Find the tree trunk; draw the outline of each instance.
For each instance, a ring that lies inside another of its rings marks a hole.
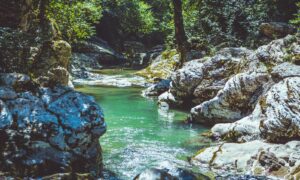
[[[46,12],[47,8],[49,5],[49,0],[41,0],[40,3],[39,12],[40,10],[39,15],[40,23],[42,26],[46,24],[45,23],[47,22],[47,17]]]
[[[177,50],[180,54],[180,62],[177,67],[177,68],[181,68],[182,67],[184,62],[186,62],[189,45],[187,41],[187,37],[185,32],[183,19],[182,8],[182,0],[171,0],[173,1],[174,11],[174,19],[175,33],[175,37],[177,46]]]

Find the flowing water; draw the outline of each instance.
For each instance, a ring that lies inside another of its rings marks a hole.
[[[141,88],[123,88],[92,86],[83,86],[76,89],[82,92],[94,96],[96,100],[104,110],[105,117],[108,127],[107,133],[101,137],[100,141],[103,149],[103,155],[105,168],[115,173],[120,179],[131,179],[142,171],[148,168],[162,166],[170,164],[185,168],[189,166],[187,162],[187,157],[191,156],[196,153],[202,145],[199,134],[207,129],[200,126],[193,126],[183,123],[188,114],[185,112],[173,110],[167,112],[159,109],[155,100],[145,98],[141,96]]]

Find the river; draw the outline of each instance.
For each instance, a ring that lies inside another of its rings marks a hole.
[[[106,134],[102,136],[100,140],[103,151],[103,155],[105,168],[113,172],[121,179],[131,179],[144,170],[153,167],[163,167],[172,164],[184,168],[191,168],[187,162],[187,158],[195,154],[201,147],[205,145],[201,140],[199,134],[208,129],[202,128],[204,127],[183,123],[188,116],[187,112],[176,110],[164,111],[159,109],[156,100],[145,98],[141,96],[143,88],[133,87],[124,87],[120,88],[116,87],[96,86],[79,86],[77,90],[87,94],[92,95],[103,109],[108,127]]]

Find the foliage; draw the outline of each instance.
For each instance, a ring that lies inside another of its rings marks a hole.
[[[273,0],[264,0],[266,1],[256,0],[249,1],[241,0],[230,0],[226,1],[216,0],[200,0],[190,3],[188,7],[193,7],[190,11],[186,11],[186,17],[191,20],[187,23],[186,22],[187,31],[194,36],[199,36],[208,39],[208,41],[217,44],[224,42],[228,42],[233,45],[240,45],[247,41],[247,46],[252,46],[256,43],[250,41],[256,38],[258,35],[259,30],[258,30],[260,23],[264,22],[269,20],[271,12],[275,12],[275,8],[271,1]],[[190,18],[192,17],[199,17],[197,18]]]
[[[102,13],[102,9],[100,3],[96,0],[89,0],[83,1],[77,0],[73,1],[59,0],[54,0],[56,1],[51,1],[48,10],[48,16],[56,21],[58,25],[59,29],[62,33],[64,39],[70,42],[73,42],[78,40],[85,39],[95,34],[95,30],[94,25],[101,17]]]
[[[125,34],[147,34],[155,30],[156,27],[154,25],[156,21],[156,19],[154,18],[152,10],[150,5],[144,1],[138,0],[124,1],[126,0],[101,0],[102,5],[106,11],[113,12],[115,16],[119,18],[119,21],[122,29],[121,29],[124,33]]]
[[[298,9],[297,15],[296,13],[295,16],[296,16],[295,19],[291,20],[291,23],[297,26],[295,27],[298,27],[298,31],[300,31],[300,2],[297,3]]]

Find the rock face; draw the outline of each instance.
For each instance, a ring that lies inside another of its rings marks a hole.
[[[0,72],[5,73],[19,72],[21,73],[30,74],[36,81],[45,86],[51,86],[57,84],[68,85],[69,75],[67,70],[69,65],[69,60],[71,56],[71,47],[67,42],[60,40],[59,33],[55,27],[55,23],[49,20],[45,20],[45,22],[40,24],[36,23],[38,17],[33,12],[37,7],[40,1],[41,0],[27,1],[23,1],[21,2],[13,0],[8,3],[4,2],[0,2],[5,6],[1,6],[0,33]]]
[[[5,172],[14,177],[38,177],[50,175],[58,173],[88,173],[95,177],[100,177],[102,169],[102,160],[100,144],[98,139],[106,130],[106,125],[104,121],[102,109],[96,104],[92,97],[81,94],[67,87],[59,86],[51,88],[43,88],[35,85],[27,75],[15,74],[0,74],[0,123],[1,144],[0,151],[0,171]]]
[[[152,49],[141,51],[132,51],[129,55],[128,59],[131,59],[130,66],[134,68],[143,68],[151,64],[165,49],[163,45],[157,45],[157,46],[150,48]]]
[[[84,79],[90,78],[89,77],[89,71],[95,69],[99,69],[103,66],[119,65],[124,64],[126,59],[125,58],[122,54],[118,53],[108,46],[108,44],[104,41],[98,38],[94,37],[89,40],[83,42],[79,42],[73,45],[72,50],[73,48],[71,67],[70,66],[72,76],[77,79],[79,78]]]

